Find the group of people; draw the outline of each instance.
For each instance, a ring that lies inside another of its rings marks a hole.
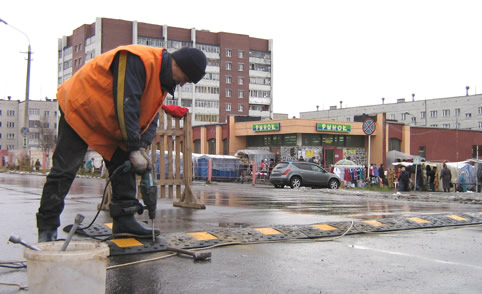
[[[439,174],[436,166],[432,167],[430,165],[426,165],[425,170],[425,176],[424,176],[420,165],[411,166],[409,170],[405,166],[401,166],[400,170],[396,177],[398,179],[399,187],[399,191],[408,191],[413,188],[410,185],[411,176],[416,167],[416,177],[414,185],[416,190],[424,190],[425,183],[428,184],[431,191],[435,192],[440,180],[441,180],[444,192],[449,192],[452,187],[452,176],[451,172],[444,162],[442,168]]]

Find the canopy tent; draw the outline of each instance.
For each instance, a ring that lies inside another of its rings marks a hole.
[[[265,150],[257,150],[245,149],[243,150],[239,150],[233,155],[236,156],[242,156],[246,157],[250,160],[248,161],[252,161],[254,160],[257,164],[257,166],[260,166],[261,162],[266,159],[267,159],[269,163],[270,159],[275,160],[275,154],[269,151]]]
[[[354,162],[350,160],[346,159],[342,159],[338,161],[333,165],[333,167],[344,168],[360,168],[364,167],[362,165],[358,165]]]
[[[387,168],[389,168],[393,167],[393,164],[399,160],[402,162],[409,161],[413,161],[413,160],[415,156],[398,151],[394,150],[387,152],[386,156],[386,160]]]

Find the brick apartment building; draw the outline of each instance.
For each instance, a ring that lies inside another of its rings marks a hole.
[[[189,108],[193,116],[193,125],[226,122],[228,115],[256,116],[262,119],[272,118],[273,94],[273,80],[272,40],[255,38],[246,35],[221,32],[216,33],[203,30],[179,28],[139,22],[105,18],[97,18],[93,24],[85,24],[75,29],[71,35],[62,37],[58,41],[58,85],[68,79],[87,62],[93,58],[120,45],[137,44],[166,48],[170,53],[185,46],[200,48],[208,58],[207,74],[197,85],[190,84],[177,88],[174,97],[168,95],[164,104],[174,104]]]

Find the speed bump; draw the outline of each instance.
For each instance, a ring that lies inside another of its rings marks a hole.
[[[243,244],[301,239],[308,239],[323,238],[368,233],[374,233],[420,229],[454,226],[460,226],[482,224],[482,213],[460,213],[432,214],[408,217],[404,216],[388,218],[380,218],[299,225],[274,225],[258,227],[218,228],[208,230],[201,232],[182,232],[161,234],[154,243],[149,239],[136,239],[128,238],[107,240],[111,251],[111,256],[129,254],[133,254],[164,251],[169,247],[184,249],[205,248],[218,245]],[[110,232],[104,228],[110,229],[104,225],[95,225],[91,228],[95,234]],[[83,230],[78,234],[86,234]]]

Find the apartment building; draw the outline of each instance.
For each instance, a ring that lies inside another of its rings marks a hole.
[[[8,99],[0,99],[0,150],[18,150],[23,148],[44,150],[52,150],[57,133],[58,113],[58,104],[56,99],[52,100],[46,99],[42,101],[38,100],[29,100],[27,121],[29,126],[24,126],[25,110],[25,101],[14,100],[10,98]]]
[[[228,115],[256,116],[262,119],[268,119],[272,117],[273,94],[273,78],[272,40],[255,38],[246,35],[222,32],[216,33],[204,30],[179,28],[139,22],[105,18],[97,18],[93,24],[86,24],[74,29],[72,35],[63,37],[58,40],[58,85],[68,79],[87,62],[93,58],[120,45],[137,44],[165,48],[170,52],[174,51],[186,46],[198,48],[206,54],[208,60],[208,64],[205,77],[197,84],[189,84],[177,88],[173,98],[169,93],[164,104],[173,104],[189,108],[193,118],[193,125],[208,124],[214,124],[226,121]]]
[[[411,102],[404,99],[397,99],[396,103],[387,103],[382,99],[382,104],[343,108],[342,100],[340,106],[334,105],[327,110],[300,112],[300,118],[311,119],[317,119],[343,121],[353,121],[355,115],[367,114],[386,113],[387,120],[400,122],[412,126],[417,126],[454,129],[460,129],[482,131],[482,94],[471,95],[443,98],[438,98],[423,100],[415,100],[413,95]]]

